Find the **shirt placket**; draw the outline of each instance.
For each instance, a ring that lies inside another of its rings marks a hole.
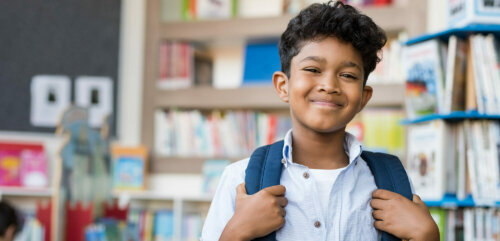
[[[300,165],[298,169],[298,173],[296,175],[300,177],[304,183],[304,194],[308,197],[312,197],[304,199],[308,202],[307,206],[311,207],[312,212],[311,217],[307,225],[311,225],[314,235],[314,240],[327,240],[326,223],[326,219],[325,212],[321,212],[321,205],[318,190],[314,181],[311,177],[310,173],[309,168]]]

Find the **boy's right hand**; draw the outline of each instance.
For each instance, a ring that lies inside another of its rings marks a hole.
[[[285,222],[285,210],[284,208],[288,202],[284,196],[286,190],[284,186],[280,185],[271,186],[261,190],[253,195],[247,195],[244,182],[237,187],[235,205],[235,212],[233,216],[227,224],[219,240],[251,240],[255,238],[264,236],[282,227]]]

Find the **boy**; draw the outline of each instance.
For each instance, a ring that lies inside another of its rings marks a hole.
[[[5,202],[0,201],[0,241],[10,241],[14,240],[15,234],[19,231],[20,227],[15,209],[9,204]]]
[[[372,88],[365,85],[369,74],[373,71],[379,59],[377,54],[386,42],[385,33],[368,17],[359,13],[353,8],[340,2],[323,4],[314,4],[300,12],[298,16],[291,20],[280,41],[279,47],[282,71],[273,74],[273,82],[276,92],[283,101],[289,103],[293,127],[285,136],[283,150],[283,163],[280,185],[265,188],[253,195],[247,195],[244,183],[246,168],[250,159],[242,160],[227,167],[223,174],[203,228],[202,240],[251,240],[276,231],[276,240],[311,240],[374,241],[380,238],[377,229],[388,232],[402,239],[429,241],[440,240],[437,227],[422,201],[415,194],[413,202],[393,192],[377,189],[372,173],[364,160],[360,157],[362,147],[355,137],[345,131],[346,126],[371,98]]]

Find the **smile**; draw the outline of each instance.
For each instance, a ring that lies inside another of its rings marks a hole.
[[[315,105],[319,105],[317,106],[325,107],[329,108],[338,109],[343,107],[343,105],[342,105],[327,101],[310,101]]]

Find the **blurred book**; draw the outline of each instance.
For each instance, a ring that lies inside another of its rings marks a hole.
[[[465,111],[465,78],[466,74],[467,52],[467,45],[464,40],[460,39],[456,36],[453,35],[449,37],[448,46],[448,51],[446,71],[445,79],[444,100],[444,105],[443,112],[448,113],[452,111]]]
[[[447,11],[448,27],[460,27],[475,24],[500,24],[500,6],[497,2],[489,0],[447,0]]]
[[[157,87],[161,89],[175,89],[192,87],[193,81],[193,72],[194,52],[193,48],[189,43],[174,41],[161,42],[160,48],[159,73],[159,78],[157,82]]]
[[[132,147],[116,146],[112,146],[111,151],[113,163],[113,186],[115,189],[128,190],[135,190],[144,189],[146,185],[147,165],[147,161],[148,155],[147,150],[145,146]]]
[[[408,132],[407,169],[408,174],[413,184],[416,193],[424,200],[441,200],[445,192],[445,185],[446,143],[449,133],[448,126],[441,120],[434,121],[410,126],[409,125]]]
[[[282,15],[284,6],[284,0],[275,0],[271,1],[263,0],[239,0],[238,3],[238,12],[237,10],[238,17],[248,18],[249,17],[267,17],[278,16]]]
[[[196,18],[200,20],[213,19],[227,19],[233,17],[236,13],[235,14],[236,8],[236,0],[196,0]]]
[[[411,119],[424,115],[435,113],[441,113],[443,109],[443,96],[444,80],[443,76],[442,43],[436,39],[426,41],[404,47],[402,53],[403,67],[407,82],[406,85],[406,105],[408,116]]]
[[[182,240],[189,241],[195,241],[199,240],[199,237],[201,237],[201,233],[203,224],[202,220],[201,215],[200,213],[187,213],[183,216],[182,229]]]
[[[155,213],[154,222],[154,240],[157,241],[169,241],[173,240],[174,227],[174,215],[172,210],[160,210]]]
[[[203,113],[197,110],[188,111],[170,110],[166,111],[162,110],[158,110],[155,115],[155,152],[160,155],[169,156],[229,157],[236,157],[240,158],[249,155],[256,147],[269,144],[284,137],[286,133],[291,127],[291,120],[289,116],[259,112],[245,111],[219,111],[215,110],[211,112]]]
[[[446,212],[444,209],[436,208],[430,208],[429,211],[433,219],[436,223],[439,229],[440,236],[440,240],[445,241],[446,223],[447,219]]]
[[[15,186],[38,187],[48,187],[48,162],[43,145],[34,143],[20,143],[0,142],[0,186]]]
[[[203,165],[202,170],[203,178],[203,182],[202,193],[212,196],[214,195],[216,190],[219,183],[220,178],[226,166],[230,164],[230,160],[206,160]]]
[[[346,131],[354,135],[362,143],[364,148],[371,151],[388,153],[402,157],[404,153],[405,141],[403,126],[399,122],[404,118],[404,112],[400,110],[388,109],[366,109],[348,124]]]
[[[254,85],[267,85],[272,86],[272,81],[273,73],[281,70],[281,65],[278,48],[278,42],[270,42],[268,43],[250,43],[246,45],[245,50],[243,80],[243,86]]]

